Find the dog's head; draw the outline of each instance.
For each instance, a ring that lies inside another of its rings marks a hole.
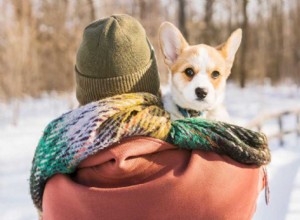
[[[217,104],[221,103],[223,99],[226,80],[230,74],[234,59],[236,53],[241,41],[242,35],[241,29],[234,31],[225,43],[217,47],[212,47],[204,44],[194,45],[189,45],[178,29],[172,24],[168,22],[164,22],[161,26],[159,32],[159,38],[160,46],[165,62],[171,73],[171,86],[172,96],[176,104],[184,108],[192,109],[200,111],[204,111],[212,109]]]

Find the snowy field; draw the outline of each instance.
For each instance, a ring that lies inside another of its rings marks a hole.
[[[21,101],[8,104],[0,103],[0,220],[30,220],[37,219],[36,211],[33,207],[29,192],[29,173],[35,148],[46,124],[53,119],[76,105],[76,103],[70,95],[59,95],[51,94],[38,99],[27,98]],[[280,147],[277,140],[271,141],[270,145],[272,152],[272,162],[268,169],[271,194],[270,206],[266,206],[264,202],[264,192],[262,192],[258,202],[257,211],[254,218],[256,220],[263,220],[267,219],[278,220],[288,219],[289,220],[295,220],[300,219],[300,138],[293,134],[285,137],[285,147]],[[256,86],[250,86],[242,90],[233,85],[229,85],[227,90],[226,101],[230,114],[235,122],[241,125],[245,125],[254,118],[261,114],[278,111],[290,108],[300,108],[300,92],[299,88],[292,86],[281,87],[275,88],[267,86],[262,87]],[[284,122],[284,126],[289,126],[296,123],[294,118],[287,118]],[[268,134],[277,124],[272,124],[264,129]],[[18,117],[13,117],[17,105],[19,109]]]

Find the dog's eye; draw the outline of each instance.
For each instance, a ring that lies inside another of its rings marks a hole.
[[[195,74],[192,68],[186,68],[188,69],[184,69],[186,70],[184,71],[187,76],[189,77],[193,77]]]
[[[213,71],[211,75],[213,79],[214,78],[215,79],[219,77],[220,75],[221,74],[217,71]]]

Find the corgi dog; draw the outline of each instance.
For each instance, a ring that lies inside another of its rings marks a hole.
[[[170,73],[168,89],[162,89],[162,98],[165,109],[171,114],[171,120],[175,120],[190,117],[200,117],[215,120],[229,122],[229,116],[226,109],[223,104],[225,93],[226,81],[231,72],[232,67],[236,53],[241,43],[242,33],[241,28],[234,31],[225,43],[217,47],[213,47],[203,44],[193,45],[189,45],[179,30],[172,24],[168,22],[161,23],[159,31],[159,40],[160,48],[164,58],[164,61],[167,66]]]

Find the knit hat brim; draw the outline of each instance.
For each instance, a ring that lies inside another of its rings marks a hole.
[[[118,94],[130,93],[141,92],[146,92],[150,93],[154,95],[158,95],[159,88],[160,84],[159,79],[157,72],[157,65],[155,59],[154,51],[152,51],[152,58],[146,66],[142,69],[137,72],[132,74],[109,78],[96,78],[88,77],[79,72],[78,68],[75,65],[76,79],[77,86],[76,89],[76,93],[77,99],[81,105],[85,105],[85,104]]]

